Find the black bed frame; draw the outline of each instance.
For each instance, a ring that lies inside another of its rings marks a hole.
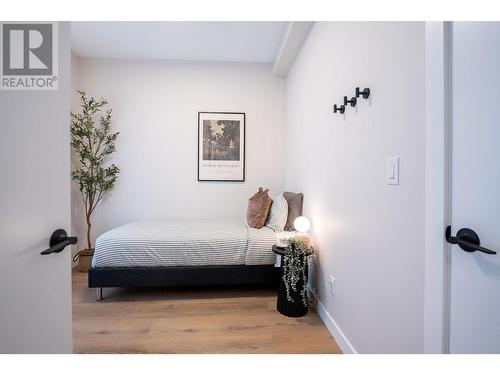
[[[97,288],[97,300],[102,300],[102,288],[109,287],[156,287],[222,285],[255,284],[278,284],[280,269],[270,265],[230,265],[226,266],[189,266],[167,267],[91,267],[88,272],[88,288]]]

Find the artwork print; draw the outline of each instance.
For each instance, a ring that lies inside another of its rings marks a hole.
[[[199,112],[198,117],[198,181],[244,181],[245,153],[244,154],[245,140],[245,113],[212,112]]]

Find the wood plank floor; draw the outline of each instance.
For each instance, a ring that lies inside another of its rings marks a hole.
[[[87,288],[87,277],[85,273],[73,272],[73,332],[75,353],[342,353],[315,311],[311,311],[303,318],[290,318],[283,316],[276,311],[276,292],[273,288],[252,286],[244,287],[167,288],[137,289],[107,288],[103,290],[104,300],[99,302],[95,301],[95,290]]]

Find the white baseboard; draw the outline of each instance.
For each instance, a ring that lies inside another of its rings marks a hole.
[[[332,336],[335,340],[344,354],[356,354],[358,353],[352,345],[344,333],[336,322],[327,310],[323,303],[316,297],[316,309],[320,317],[329,331]]]

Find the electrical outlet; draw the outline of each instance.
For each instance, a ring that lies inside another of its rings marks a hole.
[[[390,185],[399,185],[399,157],[394,157],[387,159],[387,184]]]
[[[335,296],[335,279],[332,274],[331,276],[330,274],[329,278],[330,290],[332,296]]]

